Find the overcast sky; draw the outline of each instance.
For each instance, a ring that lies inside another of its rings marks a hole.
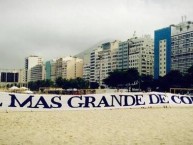
[[[150,34],[153,38],[154,30],[165,27],[171,24],[178,24],[181,20],[181,15],[186,15],[188,20],[193,21],[193,0],[0,0],[0,69],[5,68],[24,68],[24,58],[30,55],[37,55],[43,57],[44,60],[48,60],[54,58],[77,54],[104,40],[113,40],[115,39],[124,41],[133,35],[134,31],[136,31],[137,36],[141,36],[145,34]]]

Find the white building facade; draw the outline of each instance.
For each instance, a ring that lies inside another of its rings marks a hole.
[[[30,77],[30,81],[34,81],[33,82],[40,80],[45,80],[45,65],[41,64],[40,64],[38,65],[37,65],[31,68],[30,73],[31,74]]]
[[[82,78],[83,74],[83,60],[78,58],[69,56],[70,57],[61,58],[57,59],[56,62],[56,78],[61,77],[67,79],[73,79],[78,77]]]
[[[83,79],[87,81],[90,81],[90,64],[84,64],[83,67]]]
[[[25,77],[26,75],[25,81],[28,82],[32,81],[34,80],[38,80],[36,79],[35,79],[35,75],[36,75],[38,79],[40,77],[38,76],[43,76],[46,74],[42,74],[46,71],[39,71],[37,75],[36,69],[37,71],[37,65],[39,69],[40,65],[42,65],[43,68],[43,59],[41,57],[35,56],[30,56],[26,58],[25,59],[25,70],[26,72]],[[34,73],[36,74],[31,74]]]
[[[117,64],[117,52],[119,44],[119,42],[118,40],[114,40],[116,41],[105,43],[103,44],[91,52],[90,61],[90,82],[95,82],[99,83],[99,86],[103,85],[103,81],[107,76],[108,78],[108,73],[113,71],[113,70],[117,69],[116,62]]]
[[[103,50],[102,49],[100,45],[99,47],[93,50],[90,55],[90,82],[98,82],[99,76],[98,77],[99,72],[99,68],[100,70],[98,62],[99,56],[99,52]]]
[[[90,50],[86,52],[84,52],[82,59],[83,57],[83,79],[87,81],[90,81]]]
[[[128,41],[123,41],[125,42],[120,42],[119,45],[117,53],[117,69],[122,71],[126,71],[129,67],[128,56]]]
[[[193,64],[193,22],[187,21],[183,22],[179,23],[181,24],[175,25],[171,25],[171,70],[178,70],[183,73],[186,73],[189,67],[190,68]]]
[[[166,75],[166,63],[167,65],[166,60],[167,60],[166,57],[166,48],[167,50],[166,45],[166,41],[167,41],[165,38],[164,40],[160,40],[159,43],[159,49],[160,47],[159,56],[159,64],[160,62],[159,67],[159,75],[163,77],[164,76]]]
[[[129,68],[136,68],[138,71],[140,75],[152,75],[153,77],[154,71],[154,47],[153,42],[154,42],[150,35],[146,35],[144,36],[139,38],[135,37],[128,40],[128,64]]]

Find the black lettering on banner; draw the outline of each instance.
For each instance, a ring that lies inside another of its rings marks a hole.
[[[43,109],[44,108],[48,109],[53,108],[61,108],[62,104],[54,99],[59,98],[57,99],[61,100],[61,97],[56,96],[51,99],[51,103],[53,103],[49,106],[48,104],[44,98],[45,97],[41,96],[35,105],[34,107],[33,104],[33,97],[35,96],[30,96],[25,100],[23,102],[18,100],[18,98],[13,94],[9,94],[11,97],[11,102],[9,106],[7,107],[24,107],[26,106],[28,108],[40,108],[41,105]],[[52,106],[55,105],[57,106]]]
[[[85,104],[84,108],[90,108],[89,104],[90,104],[94,107],[96,107],[94,103],[96,99],[94,98],[96,97],[90,96],[85,96]]]
[[[43,105],[43,108],[48,108],[49,109],[50,108],[47,103],[43,96],[42,95],[36,104],[33,108],[40,108],[37,106],[42,105]]]
[[[158,104],[159,102],[159,96],[158,96],[155,94],[150,94],[149,97],[150,101],[149,104]]]
[[[193,105],[193,96],[180,96],[176,94],[158,93],[151,92],[146,94],[141,93],[125,94],[110,94],[106,96],[104,95],[106,94],[97,95],[93,95],[83,96],[79,95],[71,96],[67,96],[65,102],[62,102],[62,96],[54,95],[56,96],[48,96],[50,97],[43,96],[25,95],[15,94],[10,93],[8,97],[10,99],[7,106],[4,104],[8,102],[6,102],[0,101],[0,109],[3,109],[5,107],[9,107],[13,109],[20,108],[25,110],[27,108],[37,108],[36,110],[39,108],[45,109],[60,108],[64,109],[69,108],[87,109],[92,108],[99,108],[104,109],[108,107],[112,108],[116,108],[133,107],[135,108],[146,105],[156,106],[162,106],[165,104],[170,104],[171,106],[184,105],[184,104],[189,105]],[[65,104],[62,103],[67,103],[67,107]],[[64,104],[64,108],[62,108],[63,106]]]
[[[190,98],[187,96],[182,96],[180,97],[182,102],[185,104],[192,104],[192,102],[191,98]]]
[[[167,101],[167,99],[166,95],[162,94],[158,94],[158,95],[160,99],[160,103],[166,104],[164,103],[169,103],[169,101]]]
[[[103,96],[99,103],[97,107],[102,107],[99,105],[104,104],[104,107],[110,107],[110,105],[109,105],[107,100],[106,100],[105,96]]]
[[[112,107],[116,106],[114,104],[114,99],[116,103],[120,105],[118,106],[122,106],[122,96],[124,95],[119,95],[119,99],[117,99],[116,95],[111,95],[112,99],[112,102],[111,107]]]
[[[30,96],[23,102],[22,103],[20,102],[19,101],[15,95],[13,94],[9,94],[11,97],[11,102],[9,106],[7,107],[18,107],[16,105],[16,101],[17,103],[19,106],[19,107],[23,107],[28,104],[30,104],[26,107],[31,108],[32,106],[32,98],[35,96]]]
[[[174,103],[178,104],[181,104],[181,100],[180,100],[179,96],[177,96],[173,95],[172,97],[171,95],[171,99]]]
[[[61,108],[62,106],[62,104],[61,103],[56,101],[55,98],[58,98],[61,102],[61,96],[56,96],[52,98],[51,101],[54,105],[57,105],[57,107],[55,107],[52,105],[49,107],[54,108]]]
[[[136,97],[136,106],[139,105],[145,105],[145,103],[143,99],[143,95],[135,95]]]
[[[67,102],[69,107],[74,108],[78,108],[82,107],[83,103],[78,103],[78,106],[76,106],[72,105],[72,100],[76,98],[79,98],[77,99],[82,100],[82,96],[74,96],[70,98]]]
[[[125,97],[124,101],[125,101],[123,106],[133,106],[135,103],[135,97],[131,95],[124,95]],[[130,101],[131,101],[131,102],[130,103]]]

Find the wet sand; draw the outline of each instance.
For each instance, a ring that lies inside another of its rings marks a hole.
[[[153,108],[149,109],[126,109],[104,110],[80,111],[64,111],[42,112],[0,112],[0,144],[3,145],[70,145],[151,145],[161,144],[164,145],[189,145],[193,143],[193,108]]]

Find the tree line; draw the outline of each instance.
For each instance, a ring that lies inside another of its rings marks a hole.
[[[164,76],[157,79],[153,79],[153,76],[149,75],[142,75],[140,76],[137,70],[132,68],[133,69],[129,69],[126,71],[120,71],[116,70],[112,72],[110,72],[108,77],[105,80],[104,78],[104,83],[110,87],[111,88],[132,88],[130,89],[135,88],[146,91],[149,89],[156,91],[167,91],[167,93],[170,89],[171,88],[188,88],[193,87],[193,66],[187,70],[187,73],[183,74],[179,71],[177,70],[173,70]]]
[[[66,80],[68,79],[62,79],[64,78],[60,77],[56,79],[55,82],[54,82],[50,80],[40,80],[33,82],[29,82],[28,85],[29,88],[34,91],[38,91],[40,87],[57,87],[65,89],[73,88],[80,89],[87,89],[89,86],[89,82],[84,80],[85,79],[80,78],[72,79]]]
[[[132,89],[135,89],[146,91],[150,89],[153,91],[169,91],[170,88],[188,88],[193,87],[193,66],[187,70],[187,73],[183,74],[176,70],[171,71],[166,75],[157,79],[153,79],[153,76],[147,75],[142,75],[140,76],[137,70],[132,68],[125,71],[114,70],[113,72],[109,72],[109,74],[107,78],[103,80],[104,84],[109,88],[124,89],[131,89],[130,91],[132,91]],[[28,87],[33,91],[38,91],[40,87],[59,87],[65,89],[73,88],[80,89],[97,89],[100,85],[96,82],[91,82],[87,81],[82,78],[69,79],[69,80],[59,77],[54,82],[50,80],[41,80],[34,82],[30,82],[28,83]]]

